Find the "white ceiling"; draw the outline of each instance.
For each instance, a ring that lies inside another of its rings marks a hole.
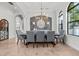
[[[41,13],[41,2],[13,2],[14,4],[14,6],[13,6],[6,2],[0,2],[0,6],[3,5],[7,8],[8,6],[8,9],[12,10],[13,13],[22,13],[26,16],[32,14],[36,14],[37,12],[37,14]],[[61,8],[61,6],[63,6],[69,3],[67,2],[42,2],[42,8],[43,8],[42,12],[49,13],[54,12],[57,8]]]
[[[18,10],[18,6],[16,9],[15,6],[11,5],[7,2],[0,2],[0,7],[3,8],[7,9],[13,13],[19,13],[21,11],[20,8]]]
[[[18,2],[16,3],[23,11],[28,12],[38,12],[42,10],[40,10],[41,6],[41,2]],[[68,2],[42,2],[42,5],[43,11],[53,11],[57,9],[58,8],[60,8],[58,7],[64,5]]]
[[[23,12],[28,14],[29,13],[40,13],[41,11],[41,2],[18,2],[14,4],[18,5],[16,6],[20,6],[19,7]],[[49,12],[49,13],[54,11],[58,8],[60,7],[61,9],[61,6],[67,4],[69,2],[42,2],[42,8],[43,8],[42,12]]]

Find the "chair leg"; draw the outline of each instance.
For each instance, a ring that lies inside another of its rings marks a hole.
[[[28,43],[26,43],[26,47],[28,48]]]
[[[44,41],[43,43],[43,48],[44,46]]]
[[[33,49],[34,47],[34,41],[33,43]]]
[[[17,46],[19,42],[19,38],[17,41]]]
[[[58,40],[60,40],[56,38],[56,44],[58,44]]]
[[[55,46],[54,44],[53,47]]]
[[[36,40],[35,42],[35,48],[36,46]]]
[[[53,47],[56,45],[53,41]]]
[[[65,42],[63,38],[62,40],[62,44],[65,44]]]
[[[24,46],[26,43],[24,39],[24,41]]]
[[[64,38],[63,40],[63,44],[65,44]]]
[[[48,41],[47,43],[47,48],[48,46]]]
[[[38,44],[36,45],[37,47],[38,49]]]
[[[20,39],[20,43],[23,43],[23,41],[24,40]]]
[[[62,39],[60,39],[61,44],[62,43]]]

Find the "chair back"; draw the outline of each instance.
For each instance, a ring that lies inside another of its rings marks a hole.
[[[22,40],[24,38],[20,35],[24,33],[19,30],[16,30],[17,38]]]
[[[27,31],[27,42],[34,42],[35,41],[34,37],[35,33],[32,31]]]
[[[37,31],[36,36],[36,42],[44,42],[45,40],[45,35],[44,31]]]
[[[23,34],[24,33],[20,31],[22,30],[16,30],[16,34],[19,35]]]
[[[64,30],[62,30],[59,32],[60,36],[64,36],[65,35]]]
[[[47,42],[54,42],[54,37],[55,31],[48,31],[47,34]]]

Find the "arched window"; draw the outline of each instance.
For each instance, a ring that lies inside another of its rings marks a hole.
[[[73,2],[71,2],[68,7],[67,11],[68,15],[67,14],[68,18],[67,23],[68,27],[67,25],[67,30],[68,34],[75,35],[79,36],[79,3]]]
[[[59,31],[63,30],[63,11],[61,11],[60,10],[59,15],[58,19],[59,17],[58,22],[58,31],[61,32]]]

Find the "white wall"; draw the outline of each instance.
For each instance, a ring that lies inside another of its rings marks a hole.
[[[1,5],[0,6],[0,19],[6,19],[9,23],[9,38],[14,38],[15,36],[15,21],[14,16],[10,10],[5,7]]]
[[[61,10],[63,11],[63,15],[64,15],[64,30],[65,30],[67,37],[66,39],[66,44],[68,44],[71,47],[77,50],[79,50],[79,37],[76,36],[72,36],[72,35],[67,35],[67,7],[68,7],[69,3],[67,3],[60,6],[59,6],[59,8],[56,10],[56,14],[57,15],[56,18],[57,18],[57,21],[58,21],[58,15]],[[58,29],[58,26],[57,26]],[[57,31],[57,32],[59,32]],[[58,22],[57,22],[58,23]],[[58,25],[58,24],[57,24]]]
[[[52,18],[52,29],[57,33],[58,33],[57,30],[57,16],[56,11],[57,10],[53,11]]]
[[[63,30],[64,28],[66,35],[67,33],[67,7],[69,3],[65,2],[67,3],[63,3],[63,5],[59,5],[59,6],[56,10],[56,18],[57,22],[55,23],[57,23],[56,28],[57,26],[57,33],[58,31],[58,22],[59,19],[58,15],[59,17],[59,12],[62,11],[63,11],[63,24],[64,22],[63,26]]]

